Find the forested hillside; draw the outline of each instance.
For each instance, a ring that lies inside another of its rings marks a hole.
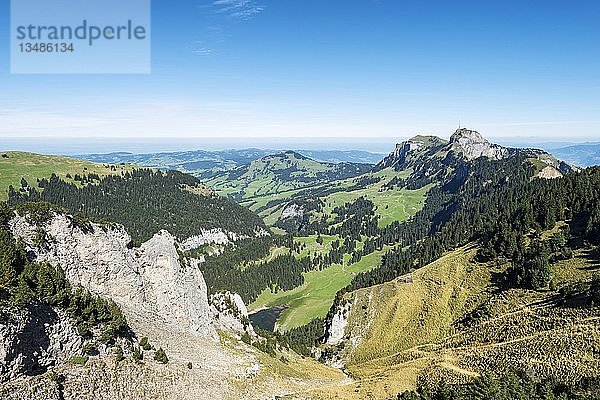
[[[398,227],[396,239],[409,248],[390,252],[385,256],[381,266],[374,271],[358,276],[347,290],[352,290],[387,281],[434,260],[444,252],[478,239],[485,245],[480,255],[484,258],[503,256],[518,260],[525,258],[522,236],[533,230],[549,229],[559,221],[568,221],[575,236],[597,244],[600,225],[600,168],[591,168],[579,173],[573,173],[556,180],[532,179],[532,167],[521,158],[517,157],[508,160],[494,161],[479,158],[471,168],[464,184],[456,189],[449,184],[430,190],[425,208],[415,216],[415,220]]]
[[[0,201],[5,201],[8,197],[8,189],[11,185],[16,189],[31,184],[35,184],[37,180],[45,178],[49,179],[53,173],[67,182],[81,185],[81,175],[94,174],[99,176],[116,175],[126,172],[130,172],[135,168],[130,164],[121,163],[119,164],[102,164],[84,161],[79,159],[48,155],[37,154],[21,152],[0,152]]]
[[[81,180],[86,184],[78,185],[64,181],[55,175],[20,189],[9,188],[9,204],[14,205],[30,202],[46,202],[60,206],[72,213],[82,215],[103,221],[121,223],[136,242],[140,243],[147,240],[162,229],[166,229],[181,240],[201,234],[203,230],[218,228],[241,235],[253,236],[258,233],[257,229],[265,229],[264,223],[255,214],[231,201],[221,197],[206,195],[206,189],[196,178],[176,171],[163,172],[144,169],[139,169],[122,175],[101,177],[95,174],[82,175]]]

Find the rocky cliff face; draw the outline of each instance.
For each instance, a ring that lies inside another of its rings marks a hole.
[[[43,304],[35,303],[30,305],[25,309],[8,309],[2,310],[0,328],[0,382],[11,380],[30,374],[43,373],[50,367],[64,363],[81,352],[83,340],[65,313]]]
[[[93,223],[83,227],[76,226],[68,216],[58,214],[41,227],[29,222],[26,216],[17,216],[9,223],[14,235],[24,241],[31,254],[39,261],[62,267],[69,281],[74,285],[79,285],[93,293],[113,300],[121,306],[126,316],[132,312],[163,321],[174,329],[194,332],[202,336],[217,339],[207,295],[207,288],[196,261],[180,259],[175,240],[168,232],[162,230],[138,249],[131,248],[131,239],[121,226],[101,226]],[[44,231],[44,245],[35,245],[39,227]]]
[[[42,304],[33,304],[25,310],[2,309],[0,328],[0,397],[27,399],[78,399],[82,398],[159,399],[187,398],[191,399],[240,398],[238,390],[230,381],[240,382],[249,379],[248,368],[261,369],[255,350],[239,349],[240,343],[232,339],[227,339],[236,350],[235,355],[225,348],[216,331],[223,331],[228,338],[240,337],[244,333],[256,336],[249,322],[246,306],[239,295],[231,293],[216,294],[208,298],[206,285],[198,266],[199,261],[182,257],[175,238],[166,231],[161,231],[138,248],[132,248],[130,236],[118,225],[79,224],[68,216],[57,213],[43,223],[35,223],[27,216],[17,215],[8,223],[14,236],[23,241],[31,258],[63,269],[68,280],[75,286],[79,285],[94,294],[114,300],[121,308],[137,338],[116,340],[126,358],[123,362],[115,359],[113,345],[97,345],[98,354],[90,358],[84,366],[73,365],[70,360],[82,354],[86,343],[65,313]],[[142,336],[147,336],[154,348],[143,352],[143,362],[136,362],[130,358],[134,347]],[[169,358],[169,364],[165,365],[153,360],[154,349],[164,348]],[[266,388],[255,388],[258,394]],[[260,373],[253,371],[252,377]],[[269,390],[276,390],[272,384]]]
[[[181,250],[185,251],[195,249],[207,244],[212,244],[225,245],[238,238],[234,235],[236,234],[226,232],[221,229],[213,229],[209,230],[203,231],[201,235],[198,235],[188,238],[180,243]]]
[[[241,333],[247,333],[253,336],[256,335],[250,322],[247,308],[242,299],[239,295],[230,292],[213,294],[210,298],[211,310],[215,319],[221,328],[228,331],[240,334]]]
[[[514,154],[514,152],[507,148],[491,143],[482,136],[479,132],[462,128],[456,131],[451,137],[450,144],[453,150],[462,155],[469,160],[475,159],[483,156],[493,159],[498,160],[506,158]]]
[[[345,330],[348,324],[348,317],[351,307],[352,303],[348,303],[344,305],[339,307],[336,313],[333,317],[330,323],[326,328],[326,334],[325,343],[328,345],[336,345],[342,342],[345,334]]]
[[[426,136],[418,135],[404,142],[397,144],[393,152],[381,161],[375,168],[375,170],[381,170],[390,167],[394,167],[397,169],[402,169],[410,165],[411,161],[421,157],[434,154],[437,148],[444,147],[448,142],[435,136]]]

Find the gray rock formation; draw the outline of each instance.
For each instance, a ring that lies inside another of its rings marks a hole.
[[[459,129],[451,136],[450,143],[453,149],[464,156],[469,160],[475,159],[483,156],[497,160],[503,159],[511,156],[512,152],[507,148],[491,143],[482,136],[479,132],[463,128]]]
[[[544,168],[538,173],[538,177],[544,179],[556,179],[564,176],[563,175],[559,170],[558,170],[554,167],[549,165]]]
[[[46,245],[39,247],[34,244],[35,232],[38,227],[23,216],[16,216],[10,223],[11,229],[16,237],[23,239],[28,249],[38,261],[62,267],[69,281],[74,285],[79,285],[93,293],[113,300],[120,305],[126,315],[134,313],[161,320],[174,329],[192,331],[202,336],[217,339],[207,295],[206,284],[197,265],[198,261],[180,259],[175,240],[168,232],[162,230],[138,249],[130,248],[131,238],[121,226],[101,226],[93,223],[84,228],[76,227],[68,216],[56,215],[42,227],[46,233]]]
[[[397,144],[393,152],[383,159],[375,168],[376,171],[391,167],[397,167],[402,168],[411,162],[411,160],[424,155],[430,150],[435,150],[436,148],[440,148],[446,145],[447,141],[434,136],[418,135],[410,139],[401,143]]]
[[[214,244],[225,245],[230,243],[230,238],[234,233],[227,233],[221,229],[215,229],[203,231],[201,235],[197,235],[189,238],[181,242],[180,245],[181,250],[186,251],[198,248],[204,245],[209,244]]]
[[[214,318],[217,322],[220,328],[224,330],[239,334],[247,333],[253,336],[256,335],[250,322],[247,308],[242,299],[239,295],[229,292],[224,293],[217,293],[212,295],[209,300]]]
[[[339,307],[336,313],[333,317],[326,331],[326,338],[325,343],[329,345],[336,345],[340,343],[344,337],[346,328],[348,324],[348,318],[352,303],[348,303],[344,305]]]
[[[284,209],[282,211],[281,215],[279,219],[283,221],[284,220],[292,218],[297,218],[302,219],[304,215],[305,212],[304,207],[295,203],[291,203],[287,205],[286,205]]]
[[[81,352],[83,340],[65,313],[43,304],[33,303],[25,309],[4,309],[1,316],[0,329],[0,382],[12,380],[26,375],[45,372],[48,368],[64,363]]]

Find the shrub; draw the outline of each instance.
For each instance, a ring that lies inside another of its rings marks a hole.
[[[139,343],[142,349],[148,351],[152,349],[152,347],[149,342],[147,337],[142,337],[142,338]]]
[[[27,220],[35,224],[43,224],[49,221],[53,217],[55,213],[60,211],[59,207],[48,203],[42,202],[25,202],[27,203],[20,204],[16,207],[16,211],[21,215],[26,215]]]
[[[0,202],[0,223],[1,225],[5,225],[13,216],[13,212],[12,211],[5,202]]]
[[[154,356],[154,360],[161,363],[166,364],[170,361],[169,360],[167,356],[165,351],[161,348],[160,348],[155,352]]]
[[[132,356],[134,360],[139,361],[143,360],[143,352],[139,347],[135,347],[133,351]]]
[[[74,365],[78,365],[82,366],[86,364],[89,359],[89,357],[87,356],[75,356],[70,359],[70,363]]]
[[[245,333],[241,336],[241,340],[245,343],[248,344],[251,344],[251,337],[247,332],[243,332]]]
[[[122,347],[120,346],[116,346],[114,349],[115,358],[116,362],[120,362],[120,361],[124,360],[124,356]]]
[[[94,355],[98,355],[99,353],[94,343],[87,343],[83,348],[82,350],[85,355],[93,356]]]

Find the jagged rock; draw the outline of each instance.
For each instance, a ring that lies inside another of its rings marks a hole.
[[[0,326],[0,383],[27,375],[32,375],[45,372],[49,368],[66,362],[74,356],[80,354],[83,344],[83,340],[71,322],[69,317],[64,312],[40,303],[32,303],[25,309],[10,308],[2,311]]]
[[[180,262],[175,239],[167,231],[161,231],[138,249],[130,248],[131,238],[121,226],[101,226],[94,223],[83,229],[74,225],[68,216],[57,214],[43,226],[49,243],[42,247],[35,246],[33,235],[37,227],[28,221],[26,217],[17,215],[10,223],[11,229],[16,237],[22,238],[30,251],[38,261],[61,267],[65,270],[66,277],[72,284],[81,286],[93,293],[113,300],[120,305],[127,317],[129,313],[140,313],[162,320],[174,329],[188,330],[203,336],[217,339],[208,302],[206,284],[195,260]]]
[[[509,149],[502,146],[491,143],[487,140],[477,131],[460,128],[451,136],[450,143],[454,150],[463,155],[469,160],[478,158],[483,156],[497,160],[503,159],[509,157],[512,153]]]
[[[246,369],[246,375],[249,377],[253,377],[257,376],[260,371],[261,367],[260,364],[256,363]]]
[[[336,345],[340,343],[343,339],[345,334],[345,330],[348,324],[348,318],[351,307],[351,303],[347,303],[344,305],[339,307],[338,310],[327,327],[326,338],[326,345]]]
[[[210,298],[211,308],[215,319],[223,330],[229,331],[238,334],[248,333],[253,336],[256,336],[248,316],[248,310],[242,299],[238,294],[229,292],[213,294]]]
[[[400,168],[406,165],[413,159],[423,154],[428,150],[442,147],[447,144],[447,141],[434,136],[428,136],[418,135],[410,139],[401,143],[397,144],[393,152],[383,159],[375,168],[376,171],[391,167],[396,167]]]
[[[538,173],[538,177],[544,179],[554,179],[558,178],[563,177],[563,174],[558,170],[552,166],[548,166],[544,168]]]
[[[198,248],[204,245],[209,244],[214,244],[225,245],[230,243],[230,237],[234,233],[227,233],[220,229],[215,228],[210,230],[202,231],[202,234],[191,237],[181,242],[180,245],[181,250],[186,251]]]
[[[280,218],[280,220],[284,220],[292,218],[297,218],[302,219],[304,215],[304,207],[300,205],[294,203],[290,203],[283,209]]]

